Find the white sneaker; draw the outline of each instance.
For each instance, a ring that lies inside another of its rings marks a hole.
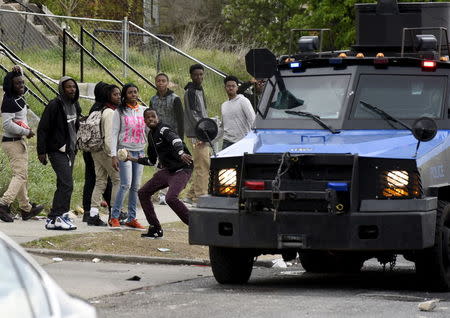
[[[160,195],[159,198],[159,205],[165,205],[167,204],[165,199],[165,195]]]
[[[77,226],[74,224],[72,219],[70,219],[67,213],[66,213],[61,216],[62,217],[58,217],[55,219],[54,226],[55,224],[55,229],[62,230],[73,230],[77,229]]]
[[[50,218],[47,218],[46,221],[45,228],[48,230],[52,230],[56,229],[55,224],[55,220]]]

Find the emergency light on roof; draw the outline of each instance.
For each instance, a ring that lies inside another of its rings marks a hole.
[[[384,53],[378,52],[380,53],[377,53],[375,58],[374,60],[374,64],[376,68],[386,68],[389,62],[389,59],[385,57]]]
[[[332,65],[338,65],[343,64],[343,59],[338,57],[339,58],[330,58],[329,60],[329,64]]]

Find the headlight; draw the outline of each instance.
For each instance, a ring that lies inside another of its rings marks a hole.
[[[409,182],[409,174],[407,171],[399,170],[394,170],[385,172],[384,177],[384,181],[385,187],[383,190],[383,195],[386,197],[405,197],[410,195],[408,190]]]
[[[223,169],[219,170],[218,176],[219,186],[218,192],[223,195],[231,195],[236,194],[237,190],[237,173],[236,169],[230,168],[232,169]]]

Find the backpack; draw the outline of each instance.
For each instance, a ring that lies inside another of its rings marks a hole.
[[[95,152],[101,150],[104,142],[101,127],[101,121],[103,110],[99,111],[94,111],[85,119],[80,121],[80,125],[77,134],[77,148],[83,151],[90,152]]]

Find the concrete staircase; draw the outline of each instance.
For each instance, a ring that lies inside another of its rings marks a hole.
[[[37,16],[6,13],[1,13],[0,24],[3,33],[1,38],[11,45],[18,37],[25,37],[21,43],[21,48],[31,47],[50,48],[55,46],[59,46],[60,40],[62,36],[62,29],[60,25],[51,18],[43,16]],[[30,12],[52,14],[48,9],[44,7],[41,9],[36,4],[28,3],[28,0],[18,0],[6,3],[4,0],[0,0],[0,8],[19,12]],[[25,32],[18,31],[15,26],[25,29]]]

